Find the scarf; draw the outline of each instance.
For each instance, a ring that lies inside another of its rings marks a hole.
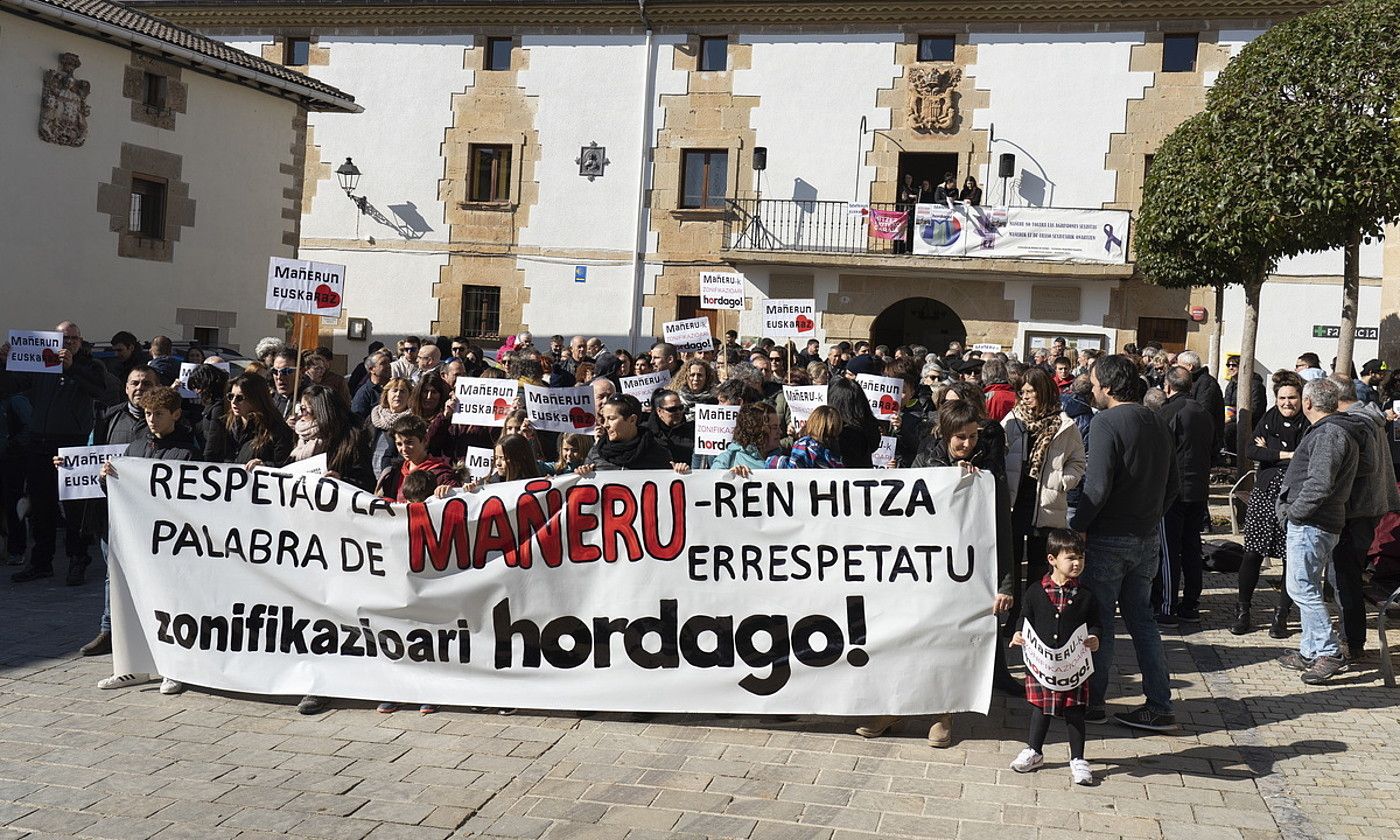
[[[1028,476],[1033,479],[1039,479],[1050,446],[1060,427],[1060,413],[1058,405],[1052,405],[1038,417],[1021,420],[1032,442],[1029,455]]]
[[[371,411],[370,419],[373,426],[376,428],[387,431],[392,425],[397,420],[412,413],[411,409],[399,412],[395,412],[383,406],[374,406]]]
[[[295,421],[294,428],[298,441],[291,452],[290,460],[294,462],[306,459],[315,455],[324,450],[325,441],[320,437],[320,430],[315,420],[308,416],[302,416]]]

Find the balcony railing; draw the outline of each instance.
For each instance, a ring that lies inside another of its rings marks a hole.
[[[729,199],[725,250],[825,254],[877,255],[906,254],[954,258],[1040,260],[1125,264],[1130,216],[1126,211],[1070,208],[941,206],[880,203],[853,205],[838,201],[806,201],[782,199]],[[872,223],[871,216],[881,217],[886,222],[896,212],[907,212],[906,235],[889,238],[875,234],[881,225]]]

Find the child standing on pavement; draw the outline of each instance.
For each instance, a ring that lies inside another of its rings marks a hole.
[[[1085,566],[1085,549],[1082,537],[1068,529],[1053,529],[1047,532],[1046,543],[1050,571],[1028,587],[1022,599],[1023,621],[1046,646],[1062,646],[1083,626],[1089,634],[1082,644],[1091,653],[1099,647],[1099,609],[1093,593],[1078,580]],[[1034,772],[1044,764],[1043,749],[1052,716],[1063,716],[1067,724],[1071,758],[1069,763],[1073,784],[1088,785],[1094,783],[1090,765],[1084,758],[1086,713],[1089,697],[1089,683],[1087,674],[1079,685],[1066,691],[1046,687],[1027,669],[1026,696],[1032,707],[1028,745],[1010,765],[1018,773]],[[1011,646],[1024,646],[1026,636],[1018,630],[1011,640]]]

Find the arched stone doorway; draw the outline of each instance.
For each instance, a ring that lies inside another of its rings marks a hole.
[[[892,349],[903,344],[923,344],[936,356],[941,356],[951,341],[966,342],[967,330],[961,318],[948,306],[932,298],[912,297],[898,301],[886,308],[874,321],[871,328],[871,342],[876,345],[885,344]]]

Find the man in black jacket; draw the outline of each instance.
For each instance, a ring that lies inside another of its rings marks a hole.
[[[1207,514],[1209,475],[1213,450],[1213,428],[1205,410],[1190,397],[1191,376],[1184,368],[1174,367],[1165,372],[1164,388],[1167,398],[1159,413],[1174,438],[1176,462],[1180,477],[1180,494],[1164,515],[1163,526],[1166,545],[1162,555],[1162,568],[1153,585],[1153,602],[1157,609],[1158,623],[1171,626],[1181,622],[1197,622],[1203,579],[1201,533]],[[1180,589],[1184,577],[1184,591]]]
[[[1193,399],[1205,409],[1212,425],[1213,432],[1212,457],[1221,450],[1225,443],[1224,429],[1225,417],[1225,402],[1219,382],[1202,363],[1198,354],[1193,351],[1185,351],[1177,355],[1176,365],[1185,369],[1191,374],[1192,383],[1190,392]],[[1259,416],[1262,409],[1254,408],[1255,416]]]
[[[95,402],[104,393],[106,385],[105,368],[91,356],[75,323],[64,321],[54,328],[63,334],[64,345],[60,353],[62,373],[0,373],[0,396],[26,392],[33,408],[32,435],[26,459],[26,483],[31,500],[30,525],[33,536],[33,547],[28,564],[10,578],[21,583],[52,576],[59,508],[57,472],[53,460],[59,448],[85,445],[94,423]],[[88,542],[83,526],[84,504],[65,503],[66,518],[65,550],[69,559],[69,579],[81,583],[88,562]],[[8,355],[7,347],[0,357],[0,366]]]
[[[1090,682],[1089,722],[1106,722],[1105,698],[1114,662],[1114,621],[1118,609],[1131,636],[1142,675],[1146,704],[1130,712],[1118,713],[1114,719],[1123,726],[1163,732],[1176,730],[1170,692],[1170,676],[1150,601],[1151,584],[1160,559],[1159,525],[1178,493],[1179,478],[1171,434],[1161,420],[1140,404],[1146,387],[1134,362],[1122,356],[1104,356],[1091,369],[1094,399],[1101,412],[1095,416],[1080,501],[1069,521],[1070,528],[1086,534],[1087,569],[1082,577],[1100,605],[1103,634],[1099,650],[1094,653],[1095,672]]]

